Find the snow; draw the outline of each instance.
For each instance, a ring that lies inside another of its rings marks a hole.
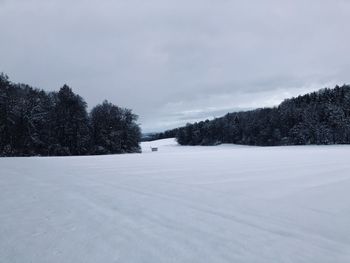
[[[0,262],[12,263],[71,262],[265,262],[350,262],[350,146],[253,147],[226,145],[211,147],[178,146],[173,139],[142,143],[143,154],[78,157],[32,158],[0,158]],[[150,146],[159,148],[158,152],[151,152]]]

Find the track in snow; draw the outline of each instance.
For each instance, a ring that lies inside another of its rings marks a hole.
[[[214,147],[178,147],[172,139],[143,144],[144,154],[115,155],[91,157],[23,158],[0,158],[0,262],[85,262],[308,262],[350,262],[350,146],[253,147],[225,145]],[[149,146],[159,146],[159,152],[151,153]]]

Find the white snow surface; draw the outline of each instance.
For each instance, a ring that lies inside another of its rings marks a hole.
[[[294,262],[350,262],[350,146],[253,147],[229,145],[210,147],[177,146],[174,139],[143,143],[143,154],[76,157],[64,157],[0,158],[0,262],[11,263],[33,263],[146,262]],[[159,148],[158,152],[151,153],[150,146]]]

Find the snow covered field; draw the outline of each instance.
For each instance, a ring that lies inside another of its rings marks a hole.
[[[253,147],[226,145],[214,147],[183,147],[175,145],[172,139],[143,144],[144,154],[137,154],[90,157],[26,158],[0,158],[0,263],[97,262],[235,262],[333,262],[350,262],[350,146]],[[150,146],[159,146],[159,152],[151,153]]]

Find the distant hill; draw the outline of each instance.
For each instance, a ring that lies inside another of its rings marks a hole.
[[[142,133],[141,138],[141,142],[153,141],[154,140],[154,136],[157,136],[157,133]]]
[[[262,108],[249,111],[229,113],[222,117],[211,120],[207,120],[186,125],[186,126],[153,135],[153,139],[176,137],[180,145],[214,145],[224,143],[265,146],[286,145],[329,144],[350,144],[350,85],[343,85],[331,89],[327,88],[301,96],[285,100],[279,106],[271,108]]]

